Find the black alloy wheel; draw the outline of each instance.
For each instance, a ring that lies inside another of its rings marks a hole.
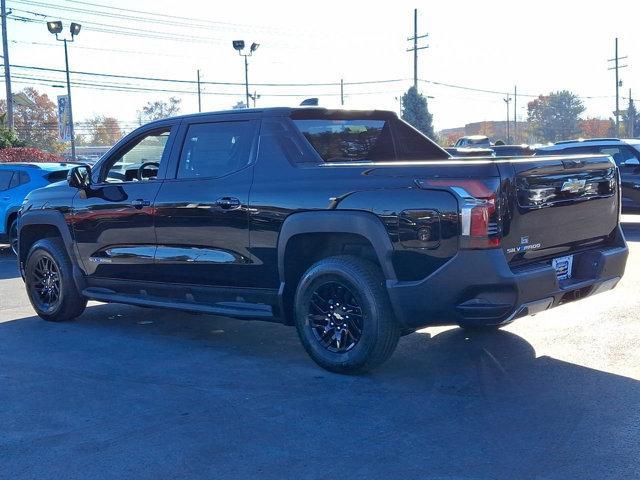
[[[45,312],[50,312],[54,311],[58,308],[61,298],[61,283],[60,270],[54,259],[45,252],[42,252],[34,266],[28,284],[31,291],[31,297],[37,305],[38,310]]]
[[[359,341],[363,332],[363,323],[362,310],[356,298],[346,285],[338,281],[331,281],[318,286],[311,296],[307,318],[310,326],[317,341],[330,352],[343,353],[352,349]]]

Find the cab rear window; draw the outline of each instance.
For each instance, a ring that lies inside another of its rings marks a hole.
[[[0,170],[0,191],[4,191],[9,189],[11,184],[12,179],[14,172],[12,171],[4,170]]]
[[[318,153],[325,162],[336,162],[374,160],[389,160],[394,158],[392,143],[388,122],[381,119],[302,119],[293,120],[296,126]]]

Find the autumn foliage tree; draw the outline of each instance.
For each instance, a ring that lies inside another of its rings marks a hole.
[[[21,93],[30,101],[29,104],[21,105],[14,108],[14,125],[18,138],[28,146],[52,152],[60,152],[64,146],[58,140],[57,112],[56,106],[45,93],[41,94],[33,88],[27,86]],[[6,113],[6,100],[0,100],[0,110]]]
[[[86,120],[86,130],[87,132],[83,139],[83,143],[85,144],[110,146],[114,144],[122,137],[123,133],[116,118],[110,117],[98,116]]]
[[[549,141],[554,142],[567,139],[580,135],[580,115],[585,111],[585,107],[579,97],[567,90],[562,91],[553,92],[545,96],[542,95],[528,104],[528,120],[531,129],[531,133],[540,141]]]
[[[601,138],[606,137],[609,133],[610,123],[608,119],[591,118],[587,118],[579,121],[579,125],[580,131],[580,136],[584,138]]]

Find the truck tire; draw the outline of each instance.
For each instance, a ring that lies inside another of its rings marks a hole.
[[[401,330],[394,317],[386,289],[384,278],[379,268],[371,262],[352,256],[336,256],[321,260],[310,267],[302,277],[298,285],[294,301],[296,327],[301,341],[307,352],[318,365],[332,372],[347,374],[361,373],[379,366],[391,356],[397,345]]]
[[[32,246],[28,254],[25,266],[25,282],[30,302],[38,315],[44,320],[58,322],[70,320],[82,314],[87,304],[87,299],[81,295],[77,288],[72,275],[72,265],[61,238],[47,238],[38,241]]]

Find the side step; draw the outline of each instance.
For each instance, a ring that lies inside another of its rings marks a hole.
[[[256,304],[240,302],[222,302],[211,304],[190,303],[186,301],[176,300],[172,300],[156,297],[145,297],[138,295],[133,295],[119,294],[104,288],[95,287],[82,290],[82,294],[89,299],[104,302],[125,304],[149,307],[165,308],[184,311],[216,315],[238,318],[251,318],[269,320],[274,320],[274,314],[271,306],[264,304]]]

